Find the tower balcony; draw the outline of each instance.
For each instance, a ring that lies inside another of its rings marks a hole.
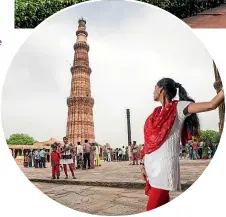
[[[94,99],[91,97],[68,97],[67,100],[67,104],[68,106],[83,105],[87,105],[93,107],[94,103]]]
[[[83,120],[77,121],[79,120],[74,120],[72,121],[68,121],[67,124],[69,125],[73,124],[74,125],[79,125],[92,126],[93,128],[94,124],[94,123],[90,121]]]
[[[82,48],[87,50],[88,53],[90,48],[89,45],[87,43],[83,42],[76,42],[74,45],[74,50],[79,49],[81,49]]]
[[[83,65],[75,65],[77,66],[72,66],[71,69],[70,68],[72,74],[78,72],[82,72],[80,71],[88,73],[90,75],[92,71],[91,68]]]
[[[88,36],[88,32],[84,29],[78,29],[76,32],[76,34],[77,36],[81,34],[84,34],[87,38]]]

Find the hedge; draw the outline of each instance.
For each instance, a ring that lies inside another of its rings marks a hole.
[[[60,10],[73,5],[77,3],[88,1],[89,0],[15,0],[15,28],[34,28],[44,20],[53,14]],[[197,14],[205,10],[219,6],[224,3],[226,3],[226,0],[138,0],[140,1],[155,5],[173,14],[179,18],[183,19]]]

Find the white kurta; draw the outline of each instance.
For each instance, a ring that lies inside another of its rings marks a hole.
[[[184,109],[192,102],[184,101],[180,101],[177,105],[177,115],[173,126],[170,134],[167,139],[161,147],[157,150],[150,154],[145,155],[144,162],[148,180],[151,186],[157,188],[171,191],[175,191],[180,189],[180,164],[179,160],[180,146],[181,133],[184,121],[186,117],[183,113]]]

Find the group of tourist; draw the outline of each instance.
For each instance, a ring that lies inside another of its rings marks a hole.
[[[40,150],[30,151],[30,153],[26,153],[24,157],[24,166],[27,167],[44,168],[46,168],[46,162],[47,160],[46,153],[45,149]]]
[[[180,152],[180,159],[188,159],[192,160],[205,159],[209,159],[213,158],[214,155],[218,146],[218,144],[210,142],[206,142],[205,140],[201,140],[199,141],[195,139],[192,141],[188,141],[187,145],[183,147],[181,147]]]
[[[104,146],[103,155],[104,161],[108,162],[115,161],[129,161],[130,163],[130,165],[136,165],[140,164],[138,162],[139,155],[138,146],[136,143],[136,141],[134,141],[132,145],[131,143],[128,147],[129,148],[125,148],[125,146],[122,146],[122,148],[116,148],[114,152],[111,148]],[[143,148],[143,145],[142,146]]]
[[[104,161],[108,162],[115,161],[125,161],[127,158],[127,151],[125,147],[124,146],[121,148],[116,148],[114,152],[111,148],[104,146],[103,153],[103,155]]]
[[[52,144],[51,162],[52,168],[52,178],[55,179],[59,179],[60,175],[60,166],[64,168],[63,169],[65,174],[65,179],[68,179],[67,166],[68,165],[72,175],[73,179],[75,179],[74,170],[77,169],[94,169],[96,165],[97,166],[101,166],[100,161],[100,146],[94,143],[90,143],[86,139],[82,145],[79,141],[76,147],[75,147],[70,143],[69,142],[67,137],[64,137],[63,140],[64,144],[62,145],[58,143],[56,143]]]

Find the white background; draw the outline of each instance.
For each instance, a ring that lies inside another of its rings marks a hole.
[[[1,170],[0,183],[0,216],[11,215],[19,216],[30,215],[36,217],[52,215],[56,216],[74,216],[79,213],[62,206],[50,199],[31,184],[16,165],[15,161],[11,158],[4,137],[1,125],[0,126],[0,142],[1,146],[0,159]],[[222,217],[225,213],[225,197],[226,192],[225,187],[226,180],[225,169],[225,155],[226,151],[225,140],[226,140],[225,133],[223,133],[220,146],[214,158],[207,169],[194,185],[187,191],[167,205],[159,209],[152,211],[151,215],[165,217],[168,215],[190,217],[191,215],[198,216],[212,216],[222,212]],[[13,0],[0,0],[0,39],[4,42],[0,47],[0,89],[2,87],[7,70],[13,57],[20,46],[26,38],[30,31],[24,30],[13,30]],[[209,51],[216,63],[220,72],[224,85],[226,81],[226,63],[225,58],[226,44],[225,40],[226,36],[226,30],[194,30],[194,32],[203,42]],[[149,216],[151,213],[141,213],[142,216]],[[78,214],[84,216],[89,215],[82,213]],[[7,3],[3,6],[2,2]],[[202,81],[199,82],[201,87]]]

